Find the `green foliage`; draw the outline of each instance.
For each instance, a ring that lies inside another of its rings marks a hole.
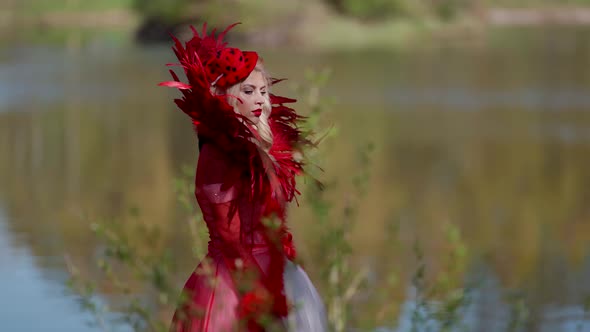
[[[461,11],[467,9],[469,2],[465,0],[430,0],[430,4],[432,7],[435,14],[440,18],[444,20],[449,20],[453,18]]]
[[[91,224],[91,230],[101,243],[102,250],[95,263],[101,272],[100,276],[89,278],[81,275],[78,268],[67,259],[70,276],[68,287],[80,297],[81,308],[93,314],[94,320],[93,325],[99,326],[103,331],[113,331],[118,323],[109,318],[113,316],[121,316],[123,322],[137,331],[162,332],[167,331],[170,321],[161,317],[159,313],[173,310],[189,298],[184,294],[179,294],[177,279],[178,271],[172,252],[163,245],[165,239],[159,227],[148,227],[142,224],[139,210],[133,207],[129,212],[129,219],[124,221],[100,221]],[[173,183],[178,202],[185,212],[191,239],[192,249],[195,259],[200,259],[205,256],[208,238],[208,234],[200,212],[191,201],[194,197],[193,170],[187,166],[181,169],[181,174]],[[97,289],[97,283],[109,288],[111,293],[122,295],[116,306],[112,307],[101,303],[96,295],[102,290]],[[212,276],[212,269],[208,269],[209,265],[204,264],[204,272]]]
[[[326,0],[326,2],[339,12],[344,15],[367,21],[380,21],[394,18],[423,16],[429,13],[440,19],[447,20],[454,18],[461,11],[468,9],[470,2],[465,0],[366,0]]]
[[[513,332],[522,331],[526,325],[529,321],[530,315],[529,307],[524,293],[520,291],[514,291],[507,294],[506,299],[510,306],[510,315],[507,327],[507,332]]]
[[[196,206],[194,200],[194,183],[193,179],[194,173],[194,168],[187,165],[184,165],[181,169],[181,173],[179,177],[174,180],[174,189],[178,202],[185,212],[187,222],[192,241],[191,240],[192,245],[191,252],[193,253],[193,257],[198,258],[204,257],[206,254],[208,239],[208,231],[205,226],[201,211]]]
[[[403,0],[327,0],[325,1],[339,12],[346,15],[365,20],[380,20],[389,18],[402,16],[408,13],[407,1]]]
[[[90,228],[103,245],[103,251],[96,261],[96,265],[102,273],[98,281],[90,280],[81,276],[79,269],[69,260],[68,267],[70,274],[68,285],[74,292],[80,295],[82,308],[92,313],[95,319],[94,324],[101,327],[105,331],[113,330],[116,322],[112,321],[108,316],[121,315],[125,323],[133,327],[135,331],[167,331],[168,322],[164,322],[155,314],[164,308],[174,304],[172,300],[177,292],[175,284],[172,279],[176,268],[170,250],[155,250],[162,237],[159,229],[144,226],[136,221],[130,221],[130,229],[125,229],[120,222],[106,221],[93,223]],[[118,306],[112,307],[101,303],[96,295],[97,289],[97,283],[109,288],[114,293],[121,296],[123,300],[118,302]],[[129,214],[133,217],[139,217],[138,212],[132,209]],[[144,248],[151,248],[147,252]]]
[[[413,286],[416,292],[414,309],[411,316],[412,326],[412,331],[422,331],[434,323],[438,325],[441,332],[466,330],[461,319],[470,301],[470,295],[474,285],[463,286],[461,282],[467,261],[467,255],[466,248],[461,238],[460,231],[456,226],[450,224],[445,227],[447,243],[450,247],[446,256],[444,269],[434,277],[432,281],[428,282],[424,253],[418,241],[415,242],[413,248],[418,264],[412,279]]]
[[[358,207],[366,193],[370,172],[371,158],[374,148],[373,144],[368,143],[358,149],[357,154],[358,172],[351,177],[352,190],[349,194],[348,199],[340,211],[336,211],[337,204],[327,199],[327,194],[338,188],[338,183],[332,182],[320,185],[314,180],[315,172],[314,165],[322,163],[316,149],[305,152],[312,165],[305,172],[312,175],[305,180],[304,197],[307,205],[311,207],[314,220],[313,224],[317,226],[317,244],[316,251],[323,253],[314,257],[321,257],[315,264],[322,267],[321,272],[322,278],[321,285],[325,287],[324,298],[328,313],[328,319],[331,330],[341,332],[351,325],[351,315],[353,311],[353,297],[361,291],[366,280],[367,273],[366,269],[355,270],[352,266],[352,247],[349,237],[357,217]],[[321,119],[330,107],[330,100],[323,101],[319,98],[320,92],[329,79],[331,73],[328,69],[318,72],[307,71],[306,76],[308,83],[305,90],[300,89],[299,93],[306,103],[305,108],[309,109],[308,121],[306,130],[311,133],[319,130]],[[332,128],[317,134],[321,139],[334,137],[337,131]]]
[[[17,8],[28,15],[34,15],[58,11],[66,12],[71,11],[99,11],[129,8],[133,0],[105,0],[101,1],[75,0],[47,0],[43,1],[19,1]],[[0,9],[2,9],[2,2],[0,2]]]
[[[157,18],[173,22],[185,17],[188,8],[196,3],[203,2],[207,2],[202,0],[133,0],[133,8],[146,18]]]

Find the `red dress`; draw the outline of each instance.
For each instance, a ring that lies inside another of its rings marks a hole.
[[[200,152],[195,182],[195,194],[209,231],[210,239],[207,258],[195,270],[185,285],[184,289],[189,298],[187,305],[175,314],[174,321],[176,331],[234,331],[239,319],[238,305],[240,301],[240,295],[237,288],[236,260],[240,259],[246,273],[268,273],[269,263],[269,244],[265,242],[262,225],[260,221],[262,209],[261,202],[248,202],[247,197],[238,195],[241,186],[239,180],[229,188],[221,188],[225,177],[231,173],[232,166],[228,157],[212,144],[205,144]],[[232,201],[237,204],[237,211],[228,219],[229,212]],[[192,316],[181,320],[179,315]]]
[[[286,330],[293,331],[325,331],[325,317],[323,305],[315,289],[301,268],[285,261],[292,247],[286,242],[282,243],[282,252],[278,258],[273,252],[277,252],[276,244],[269,239],[267,227],[260,221],[266,206],[263,201],[250,201],[247,195],[240,194],[247,181],[238,178],[229,186],[224,184],[239,168],[231,163],[231,159],[213,144],[204,144],[200,152],[195,183],[195,194],[209,231],[210,238],[207,257],[198,266],[189,278],[184,287],[184,292],[187,296],[186,303],[175,312],[171,330],[179,332],[264,331],[264,327],[256,323],[256,319],[260,318],[265,314]],[[285,299],[290,304],[293,310],[290,321],[279,310],[273,309],[272,301],[281,301],[267,283],[274,281],[268,278],[281,278],[279,285],[288,287]],[[287,270],[277,276],[273,260],[282,265],[289,264]],[[236,207],[235,214],[230,212],[233,203]]]

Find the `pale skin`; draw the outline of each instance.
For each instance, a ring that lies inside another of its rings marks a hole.
[[[236,107],[238,112],[253,122],[254,125],[258,124],[260,115],[262,113],[262,109],[267,97],[268,99],[266,81],[262,73],[258,71],[252,71],[248,77],[240,84],[240,90],[237,97],[243,102],[238,102]]]

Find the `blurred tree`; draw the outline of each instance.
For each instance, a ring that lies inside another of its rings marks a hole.
[[[325,0],[326,2],[340,13],[365,20],[382,20],[397,16],[402,16],[408,13],[408,1],[402,0]]]
[[[173,22],[178,20],[182,17],[186,16],[187,10],[190,6],[206,2],[209,2],[206,0],[133,0],[133,8],[146,18],[156,19],[168,22]]]
[[[465,9],[469,6],[469,1],[465,0],[429,0],[429,2],[432,7],[434,12],[435,12],[436,16],[444,20],[449,20],[453,18],[461,11]]]
[[[179,33],[178,29],[182,29],[183,23],[195,21],[200,6],[209,4],[210,0],[133,0],[133,9],[143,17],[142,22],[136,32],[136,40],[141,43],[166,42],[170,40],[170,33],[175,34]]]
[[[468,8],[473,3],[479,3],[479,1],[457,0],[323,0],[337,11],[342,14],[367,21],[377,21],[389,19],[396,17],[420,16],[422,14],[430,14],[444,20],[452,19],[463,10]]]

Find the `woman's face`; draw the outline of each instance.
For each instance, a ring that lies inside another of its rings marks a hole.
[[[240,90],[238,96],[242,103],[238,102],[236,107],[238,112],[249,119],[255,124],[259,123],[259,118],[262,113],[262,109],[267,97],[267,90],[266,81],[262,73],[258,71],[253,71],[240,85]]]

